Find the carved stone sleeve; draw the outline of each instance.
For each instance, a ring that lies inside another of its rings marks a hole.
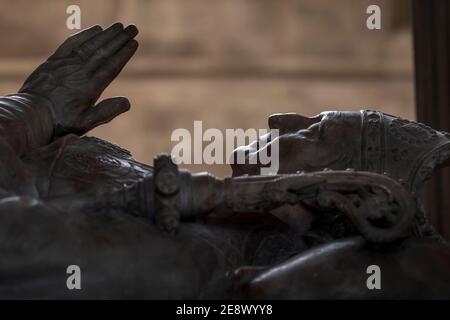
[[[208,174],[193,174],[178,169],[171,161],[169,156],[159,156],[155,162],[154,190],[156,223],[166,231],[174,232],[178,227],[179,220],[206,215],[212,212],[218,212],[231,215],[243,213],[258,213],[265,214],[286,204],[303,204],[310,207],[318,214],[331,211],[338,211],[347,216],[359,232],[369,241],[376,243],[388,243],[413,234],[413,219],[416,209],[416,203],[410,192],[397,182],[386,176],[368,172],[342,171],[325,171],[309,173],[268,176],[255,176],[220,179]]]

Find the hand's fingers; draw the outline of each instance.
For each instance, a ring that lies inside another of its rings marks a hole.
[[[86,67],[88,72],[93,72],[103,64],[105,63],[108,58],[114,55],[118,51],[126,44],[138,34],[138,30],[135,25],[130,25],[121,32],[114,38],[102,47],[98,49],[90,59]]]
[[[306,129],[313,124],[319,122],[322,116],[307,117],[294,113],[279,113],[277,114],[273,114],[269,117],[268,122],[270,129],[278,129],[280,134],[288,133],[291,132],[295,132],[302,129]]]
[[[102,68],[98,69],[98,71],[94,74],[94,78],[100,92],[102,92],[115,78],[121,71],[137,50],[138,46],[138,42],[135,40],[130,40],[127,44],[120,49],[116,54],[108,59]]]
[[[86,110],[81,122],[80,134],[83,134],[102,124],[109,122],[117,116],[129,110],[130,108],[130,104],[127,98],[123,97],[116,97],[103,100],[94,107]]]
[[[269,116],[268,122],[270,130],[271,129],[280,129],[284,127],[290,127],[294,126],[295,121],[298,116],[298,114],[294,113],[277,113]]]
[[[115,23],[100,33],[97,34],[77,48],[74,49],[74,52],[79,55],[84,59],[89,59],[96,51],[102,47],[112,39],[118,35],[123,29],[123,25],[120,23]]]
[[[66,56],[71,53],[74,49],[78,47],[86,41],[90,39],[96,35],[102,32],[102,28],[98,25],[96,25],[81,31],[71,36],[64,41],[55,52],[49,59],[53,59],[60,58]]]

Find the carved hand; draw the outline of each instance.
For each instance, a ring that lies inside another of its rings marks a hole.
[[[110,121],[120,114],[127,111],[130,107],[129,101],[124,97],[117,97],[106,99],[95,105],[99,97],[106,88],[115,78],[137,50],[138,44],[133,38],[139,33],[137,29],[133,24],[124,29],[122,23],[117,23],[104,30],[99,26],[94,26],[72,36],[65,41],[48,60],[38,67],[28,78],[19,92],[34,94],[45,98],[51,102],[55,137],[71,133],[82,135],[97,126]]]

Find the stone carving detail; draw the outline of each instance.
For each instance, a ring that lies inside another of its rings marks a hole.
[[[383,139],[384,138],[383,134],[382,114],[378,112],[373,111],[362,112],[363,122],[362,132],[363,136],[362,149],[363,150],[362,159],[362,166],[368,170],[366,171],[377,172],[383,172],[384,168],[384,162],[380,160],[385,151],[384,152],[385,145]]]

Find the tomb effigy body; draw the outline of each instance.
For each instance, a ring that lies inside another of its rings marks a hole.
[[[437,131],[425,125],[375,111],[347,112],[325,112],[315,117],[306,117],[296,114],[277,114],[269,117],[269,128],[279,130],[280,135],[269,142],[279,144],[279,174],[266,176],[259,175],[262,164],[249,160],[261,151],[258,141],[237,149],[236,154],[243,153],[249,161],[243,164],[233,164],[233,177],[220,179],[206,173],[192,174],[177,167],[169,155],[159,155],[152,166],[136,162],[129,152],[106,141],[81,135],[129,109],[129,102],[123,97],[107,99],[94,106],[101,93],[118,74],[137,49],[136,28],[116,24],[107,29],[93,27],[73,36],[30,76],[17,94],[0,98],[0,164],[0,234],[1,240],[0,297],[104,298],[307,298],[450,298],[450,248],[428,223],[422,201],[424,183],[438,167],[447,165],[450,154],[449,134]],[[65,269],[70,265],[79,265],[82,271],[82,290],[67,291]],[[383,279],[382,290],[370,290],[366,285],[368,266],[379,265]]]

